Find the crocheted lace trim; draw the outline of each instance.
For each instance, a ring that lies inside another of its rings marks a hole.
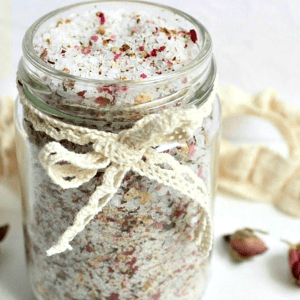
[[[57,120],[36,109],[25,96],[22,87],[19,87],[20,98],[24,106],[26,119],[31,122],[35,130],[44,132],[57,141],[65,139],[71,142],[81,145],[92,143],[94,151],[84,154],[77,154],[64,148],[59,142],[51,142],[45,145],[38,156],[43,167],[54,183],[65,189],[78,187],[95,176],[99,169],[106,169],[104,175],[102,184],[98,186],[86,205],[76,215],[73,225],[67,228],[56,244],[47,251],[48,256],[63,252],[68,249],[72,249],[70,243],[103,208],[111,199],[119,188],[126,173],[131,170],[139,174],[157,182],[173,188],[200,204],[200,225],[195,231],[194,241],[199,247],[200,255],[207,257],[212,247],[212,225],[209,204],[209,194],[203,180],[196,175],[189,167],[182,165],[169,154],[158,153],[152,148],[163,144],[178,142],[183,143],[193,136],[194,131],[202,124],[204,118],[210,115],[216,92],[216,84],[209,98],[200,108],[192,107],[184,109],[170,108],[156,114],[147,115],[140,120],[130,129],[122,131],[118,134],[110,133],[68,124]],[[167,164],[169,169],[163,168],[161,164]],[[57,164],[64,160],[69,164]],[[75,178],[69,181],[65,178]]]

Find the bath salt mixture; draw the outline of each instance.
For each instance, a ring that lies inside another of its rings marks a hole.
[[[199,53],[198,35],[195,29],[187,27],[178,23],[177,27],[170,27],[169,21],[159,16],[151,16],[144,12],[129,13],[121,10],[103,12],[96,9],[79,14],[73,14],[64,19],[59,19],[48,26],[42,28],[35,34],[33,44],[37,55],[49,66],[65,73],[85,78],[104,80],[120,80],[125,85],[113,86],[100,86],[96,88],[83,87],[76,81],[67,81],[62,84],[49,79],[49,86],[60,95],[68,93],[77,97],[77,103],[83,103],[95,106],[108,106],[130,104],[141,104],[164,96],[180,86],[188,84],[188,78],[181,78],[177,81],[159,89],[148,87],[147,94],[134,90],[128,91],[126,80],[138,80],[142,81],[149,78],[171,73],[182,68],[192,61]],[[58,98],[54,97],[53,102],[58,102]],[[76,99],[72,99],[74,105]]]
[[[205,286],[209,259],[202,259],[197,245],[192,242],[195,231],[201,223],[199,216],[201,209],[198,204],[175,190],[132,172],[128,172],[113,198],[104,208],[71,243],[73,250],[48,257],[45,252],[57,242],[62,233],[72,224],[77,213],[83,207],[103,180],[104,170],[99,170],[91,180],[77,188],[64,189],[52,182],[37,157],[44,146],[54,140],[42,131],[37,131],[27,119],[24,109],[24,131],[27,135],[23,150],[19,144],[19,151],[28,153],[28,161],[22,178],[30,177],[30,189],[22,191],[27,217],[24,223],[24,230],[30,277],[36,295],[39,300],[55,300],[59,299],[74,300],[197,300],[202,294]],[[51,90],[43,99],[49,106],[58,108],[62,105],[70,105],[70,113],[77,104],[89,107],[121,106],[132,104],[144,104],[168,95],[189,86],[192,79],[184,76],[160,86],[142,85],[145,80],[174,72],[188,64],[199,52],[197,32],[191,28],[169,27],[167,21],[160,17],[151,17],[144,13],[127,13],[123,11],[108,12],[95,9],[78,15],[74,14],[65,19],[59,19],[52,25],[37,32],[34,38],[34,48],[38,56],[51,67],[66,73],[84,78],[107,80],[121,80],[118,84],[104,84],[97,87],[83,85],[76,79],[62,82],[41,74],[42,78]],[[192,169],[205,182],[213,199],[215,186],[213,175],[215,166],[214,155],[218,137],[216,128],[217,114],[213,108],[212,114],[206,118],[192,139],[183,144],[164,151]],[[111,132],[118,132],[131,126],[112,121],[88,123],[65,120],[74,124]],[[77,154],[92,151],[91,145],[78,145],[62,139],[61,145]],[[141,87],[130,89],[125,82],[132,79],[139,80]],[[25,97],[23,82],[19,80],[20,97]]]
[[[47,257],[45,251],[55,244],[65,229],[73,223],[75,215],[87,203],[90,196],[102,181],[104,172],[100,170],[94,178],[76,189],[62,189],[47,176],[38,159],[42,147],[52,139],[44,133],[35,131],[30,123],[26,121],[26,131],[29,137],[31,150],[29,167],[31,172],[33,189],[29,195],[35,199],[32,209],[33,218],[24,228],[27,256],[32,283],[35,288],[35,293],[45,300],[67,299],[128,300],[138,299],[147,300],[157,299],[164,300],[197,300],[204,290],[209,260],[201,257],[198,246],[192,242],[194,233],[200,221],[197,217],[200,208],[198,204],[173,189],[129,171],[116,194],[107,205],[72,242],[73,250]],[[183,145],[164,151],[190,167],[213,189],[210,177],[210,142],[218,137],[203,133],[203,129],[198,129],[193,138]],[[83,153],[90,151],[89,146],[80,146],[63,140],[62,145],[72,151]],[[210,127],[211,118],[203,126]]]

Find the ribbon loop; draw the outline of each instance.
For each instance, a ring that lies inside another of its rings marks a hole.
[[[83,154],[79,154],[69,151],[60,144],[56,142],[51,142],[44,147],[40,153],[39,160],[53,182],[64,188],[77,188],[85,182],[87,182],[96,175],[97,171],[100,169],[106,168],[110,162],[109,158],[104,158],[101,154],[94,152]]]

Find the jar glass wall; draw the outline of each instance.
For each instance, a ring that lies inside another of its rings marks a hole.
[[[132,171],[128,171],[115,195],[103,209],[72,242],[73,250],[47,257],[46,252],[59,238],[68,226],[72,225],[76,213],[85,205],[96,188],[103,180],[104,170],[100,169],[92,179],[76,188],[64,189],[52,181],[41,164],[39,156],[44,146],[54,140],[42,130],[37,130],[27,118],[28,110],[17,100],[16,118],[17,146],[22,195],[24,233],[29,275],[34,293],[39,300],[58,299],[101,299],[105,300],[158,299],[196,300],[200,298],[207,282],[209,258],[202,259],[197,245],[191,242],[196,227],[189,221],[192,212],[199,210],[199,205],[173,188],[164,185]],[[26,33],[23,44],[24,55],[19,64],[18,83],[21,98],[25,98],[39,110],[60,121],[82,127],[115,133],[131,128],[143,116],[160,112],[172,106],[184,109],[192,105],[198,106],[200,110],[212,93],[216,70],[212,56],[210,36],[201,24],[186,14],[157,4],[121,1],[101,1],[101,10],[123,7],[134,10],[147,10],[154,14],[161,13],[168,19],[180,18],[189,23],[197,30],[199,38],[199,54],[191,64],[173,73],[140,81],[104,81],[81,78],[60,72],[42,63],[33,51],[32,42],[35,34],[50,21],[90,7],[97,3],[83,3],[53,12],[36,22]],[[183,165],[190,167],[205,183],[210,195],[211,205],[215,196],[217,163],[219,143],[220,109],[217,96],[212,103],[212,110],[190,140],[183,144],[161,145],[155,150],[170,154]],[[95,91],[105,90],[115,97],[136,97],[144,92],[157,95],[151,102],[124,106],[99,108],[92,105]],[[93,150],[90,144],[80,145],[61,139],[60,144],[70,151],[84,154]],[[79,91],[87,91],[87,100],[83,103],[78,101]]]

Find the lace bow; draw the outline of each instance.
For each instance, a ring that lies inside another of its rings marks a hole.
[[[193,133],[202,123],[203,117],[197,108],[192,107],[184,110],[174,109],[169,109],[158,114],[148,115],[139,121],[130,129],[116,134],[97,131],[90,135],[94,151],[86,154],[79,154],[69,151],[57,142],[50,142],[44,147],[39,156],[40,161],[52,180],[62,188],[75,188],[88,181],[95,176],[99,169],[105,169],[103,181],[91,196],[87,205],[82,208],[76,216],[73,225],[67,228],[59,239],[58,243],[47,251],[48,256],[72,249],[70,243],[78,233],[82,231],[89,222],[97,215],[116,193],[126,173],[131,170],[142,176],[147,176],[150,180],[155,180],[159,183],[171,187],[199,203],[202,208],[199,227],[195,231],[194,241],[198,244],[202,256],[206,257],[209,253],[212,243],[212,232],[210,215],[208,211],[208,193],[204,183],[189,167],[182,165],[169,154],[158,153],[152,148],[162,144],[178,142],[185,142],[192,137]],[[162,167],[167,165],[167,168]]]

